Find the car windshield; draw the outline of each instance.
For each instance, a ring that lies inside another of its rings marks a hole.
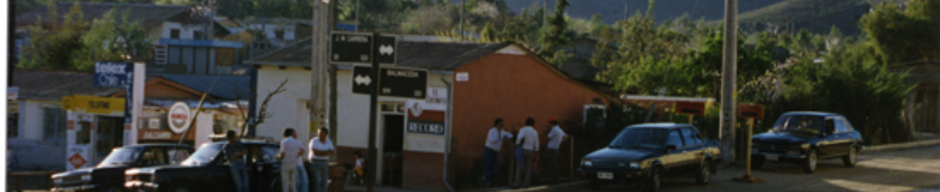
[[[132,147],[128,148],[127,147],[123,148],[114,149],[101,163],[99,163],[98,167],[121,166],[133,164],[135,160],[139,157],[143,150],[143,148],[139,147]]]
[[[665,130],[660,129],[638,128],[630,128],[623,131],[610,143],[609,147],[614,148],[642,148],[657,149],[662,148],[665,138]]]
[[[214,143],[212,144],[206,144],[201,147],[194,153],[181,163],[183,165],[196,165],[207,164],[213,161],[218,155],[221,151],[224,144],[218,143]]]
[[[778,120],[775,124],[772,129],[778,132],[797,132],[813,134],[819,134],[823,128],[824,124],[824,118],[819,116],[801,115],[788,115],[780,118]]]

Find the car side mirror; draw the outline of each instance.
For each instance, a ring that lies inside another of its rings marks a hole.
[[[677,146],[675,145],[667,145],[665,151],[666,149],[666,152],[674,151],[677,150]]]

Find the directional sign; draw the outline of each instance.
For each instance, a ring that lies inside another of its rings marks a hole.
[[[373,57],[381,64],[385,64],[392,65],[396,64],[397,46],[397,42],[396,37],[392,36],[379,36],[376,41],[375,44],[377,50],[373,52],[378,54]]]
[[[353,75],[353,89],[352,87],[354,93],[367,94],[371,94],[375,89],[374,85],[378,83],[378,81],[371,79],[370,75],[371,75],[373,71],[371,67],[367,66],[362,66],[356,65],[358,66],[354,66]]]
[[[373,34],[365,33],[336,32],[331,34],[331,46],[329,52],[330,61],[333,63],[371,63],[373,58],[372,35]]]
[[[738,112],[737,116],[740,117],[744,118],[763,119],[764,117],[764,109],[763,105],[751,104],[739,104],[738,108]]]
[[[385,96],[391,96],[421,99],[425,99],[427,87],[427,71],[424,70],[389,68],[381,68],[380,77],[379,75],[380,81],[379,94]]]

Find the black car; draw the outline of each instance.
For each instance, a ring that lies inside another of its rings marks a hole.
[[[720,162],[720,148],[718,142],[706,139],[694,126],[687,124],[663,123],[641,124],[627,127],[605,148],[592,152],[584,157],[578,170],[583,176],[590,180],[592,190],[598,190],[602,184],[611,183],[621,183],[640,184],[640,188],[655,191],[659,190],[662,179],[666,176],[694,176],[699,184],[706,184],[710,181],[711,175],[716,173],[715,165]]]
[[[54,185],[51,191],[99,191],[108,192],[121,191],[123,187],[124,172],[128,169],[138,167],[143,167],[173,164],[177,164],[183,161],[194,151],[192,147],[188,145],[174,144],[142,144],[122,147],[113,149],[106,158],[95,167],[54,174],[50,177],[53,181]]]
[[[768,132],[752,136],[752,166],[758,170],[766,161],[781,161],[801,164],[805,173],[814,173],[819,159],[842,158],[845,167],[854,167],[858,159],[858,154],[863,147],[861,134],[855,130],[846,118],[840,114],[821,112],[789,112],[780,116],[774,125]]]
[[[228,142],[214,142],[202,146],[187,159],[178,165],[162,166],[126,170],[124,187],[129,190],[136,191],[184,192],[205,191],[235,191],[235,184],[229,167],[229,163],[222,149]],[[281,162],[275,158],[279,150],[279,144],[277,143],[249,140],[245,140],[241,143],[247,148],[248,154],[244,157],[248,170],[250,191],[266,192],[275,191],[281,191],[280,176]]]

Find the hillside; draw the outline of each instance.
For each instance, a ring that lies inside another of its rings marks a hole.
[[[829,32],[832,26],[836,26],[845,35],[854,36],[861,32],[858,26],[858,20],[871,9],[873,5],[888,2],[895,3],[899,0],[787,0],[755,10],[740,13],[739,19],[742,29],[747,30],[757,30],[769,28],[777,28],[780,30],[793,30],[806,29],[812,32],[824,34]]]
[[[694,19],[704,18],[706,20],[712,20],[721,19],[724,14],[724,0],[656,0],[654,4],[653,14],[657,21],[662,21],[675,18],[687,13]],[[624,0],[569,0],[571,6],[566,10],[569,16],[578,18],[589,19],[595,14],[602,14],[605,23],[611,24],[624,18]],[[533,11],[542,5],[543,0],[506,0],[507,5],[515,12],[520,12],[523,8],[529,12]],[[759,9],[785,0],[739,0],[739,12],[745,12]],[[644,14],[649,4],[649,0],[626,0],[628,17],[638,13]],[[549,10],[553,9],[555,4],[555,0],[547,0]]]

